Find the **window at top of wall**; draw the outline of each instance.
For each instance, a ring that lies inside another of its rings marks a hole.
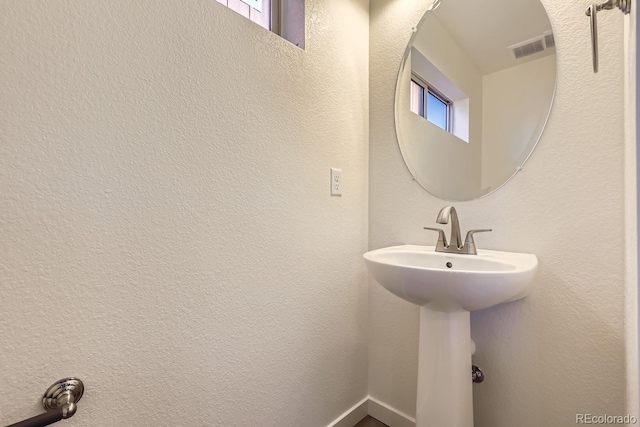
[[[304,0],[217,0],[217,1],[268,30],[280,36],[299,47],[304,49],[305,45],[304,16]]]
[[[279,0],[216,0],[219,2],[261,26],[277,34],[278,32],[278,13]]]

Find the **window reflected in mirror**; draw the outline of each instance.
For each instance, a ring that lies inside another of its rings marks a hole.
[[[453,121],[452,107],[453,103],[436,88],[425,81],[416,75],[413,75],[411,83],[412,92],[411,101],[411,111],[420,116],[446,131],[452,132],[452,119]]]

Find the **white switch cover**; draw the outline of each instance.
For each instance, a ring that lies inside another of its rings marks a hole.
[[[342,169],[331,168],[331,196],[342,196]]]

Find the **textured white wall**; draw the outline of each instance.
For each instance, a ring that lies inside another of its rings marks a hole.
[[[472,314],[472,334],[479,348],[474,360],[488,376],[483,384],[474,386],[475,416],[477,427],[563,427],[575,424],[575,412],[622,414],[625,406],[624,283],[625,276],[624,219],[623,50],[623,14],[603,13],[600,20],[601,73],[592,74],[588,20],[583,13],[588,2],[564,2],[544,0],[557,39],[558,87],[550,121],[537,148],[523,172],[497,193],[476,201],[457,204],[463,229],[492,227],[495,231],[478,237],[477,243],[482,248],[535,253],[541,261],[534,291],[527,299]],[[402,243],[433,244],[433,236],[421,228],[434,223],[438,210],[447,203],[428,194],[411,179],[398,149],[393,125],[394,85],[404,49],[427,4],[421,2],[372,0],[370,27],[370,249]],[[404,412],[414,415],[417,368],[418,310],[371,282],[370,291],[371,320],[369,364],[369,389],[372,396]]]
[[[90,0],[0,0],[0,377],[5,394],[0,401],[0,426],[40,413],[39,396],[51,382],[67,375],[81,376],[88,389],[70,426],[324,426],[367,395],[367,282],[361,255],[367,248],[368,89],[368,0],[307,0],[306,52],[258,27],[214,1]],[[329,167],[343,168],[344,197],[329,197]]]

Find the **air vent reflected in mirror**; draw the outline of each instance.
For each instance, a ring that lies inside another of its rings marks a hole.
[[[509,46],[509,48],[512,52],[515,59],[519,59],[545,50],[544,40],[542,36],[516,45]]]
[[[507,47],[511,51],[515,59],[523,58],[555,47],[555,42],[553,32],[550,31],[545,33],[541,36]]]
[[[555,41],[554,37],[553,32],[546,32],[545,31],[544,36],[545,45],[547,49],[554,48],[555,46]]]

